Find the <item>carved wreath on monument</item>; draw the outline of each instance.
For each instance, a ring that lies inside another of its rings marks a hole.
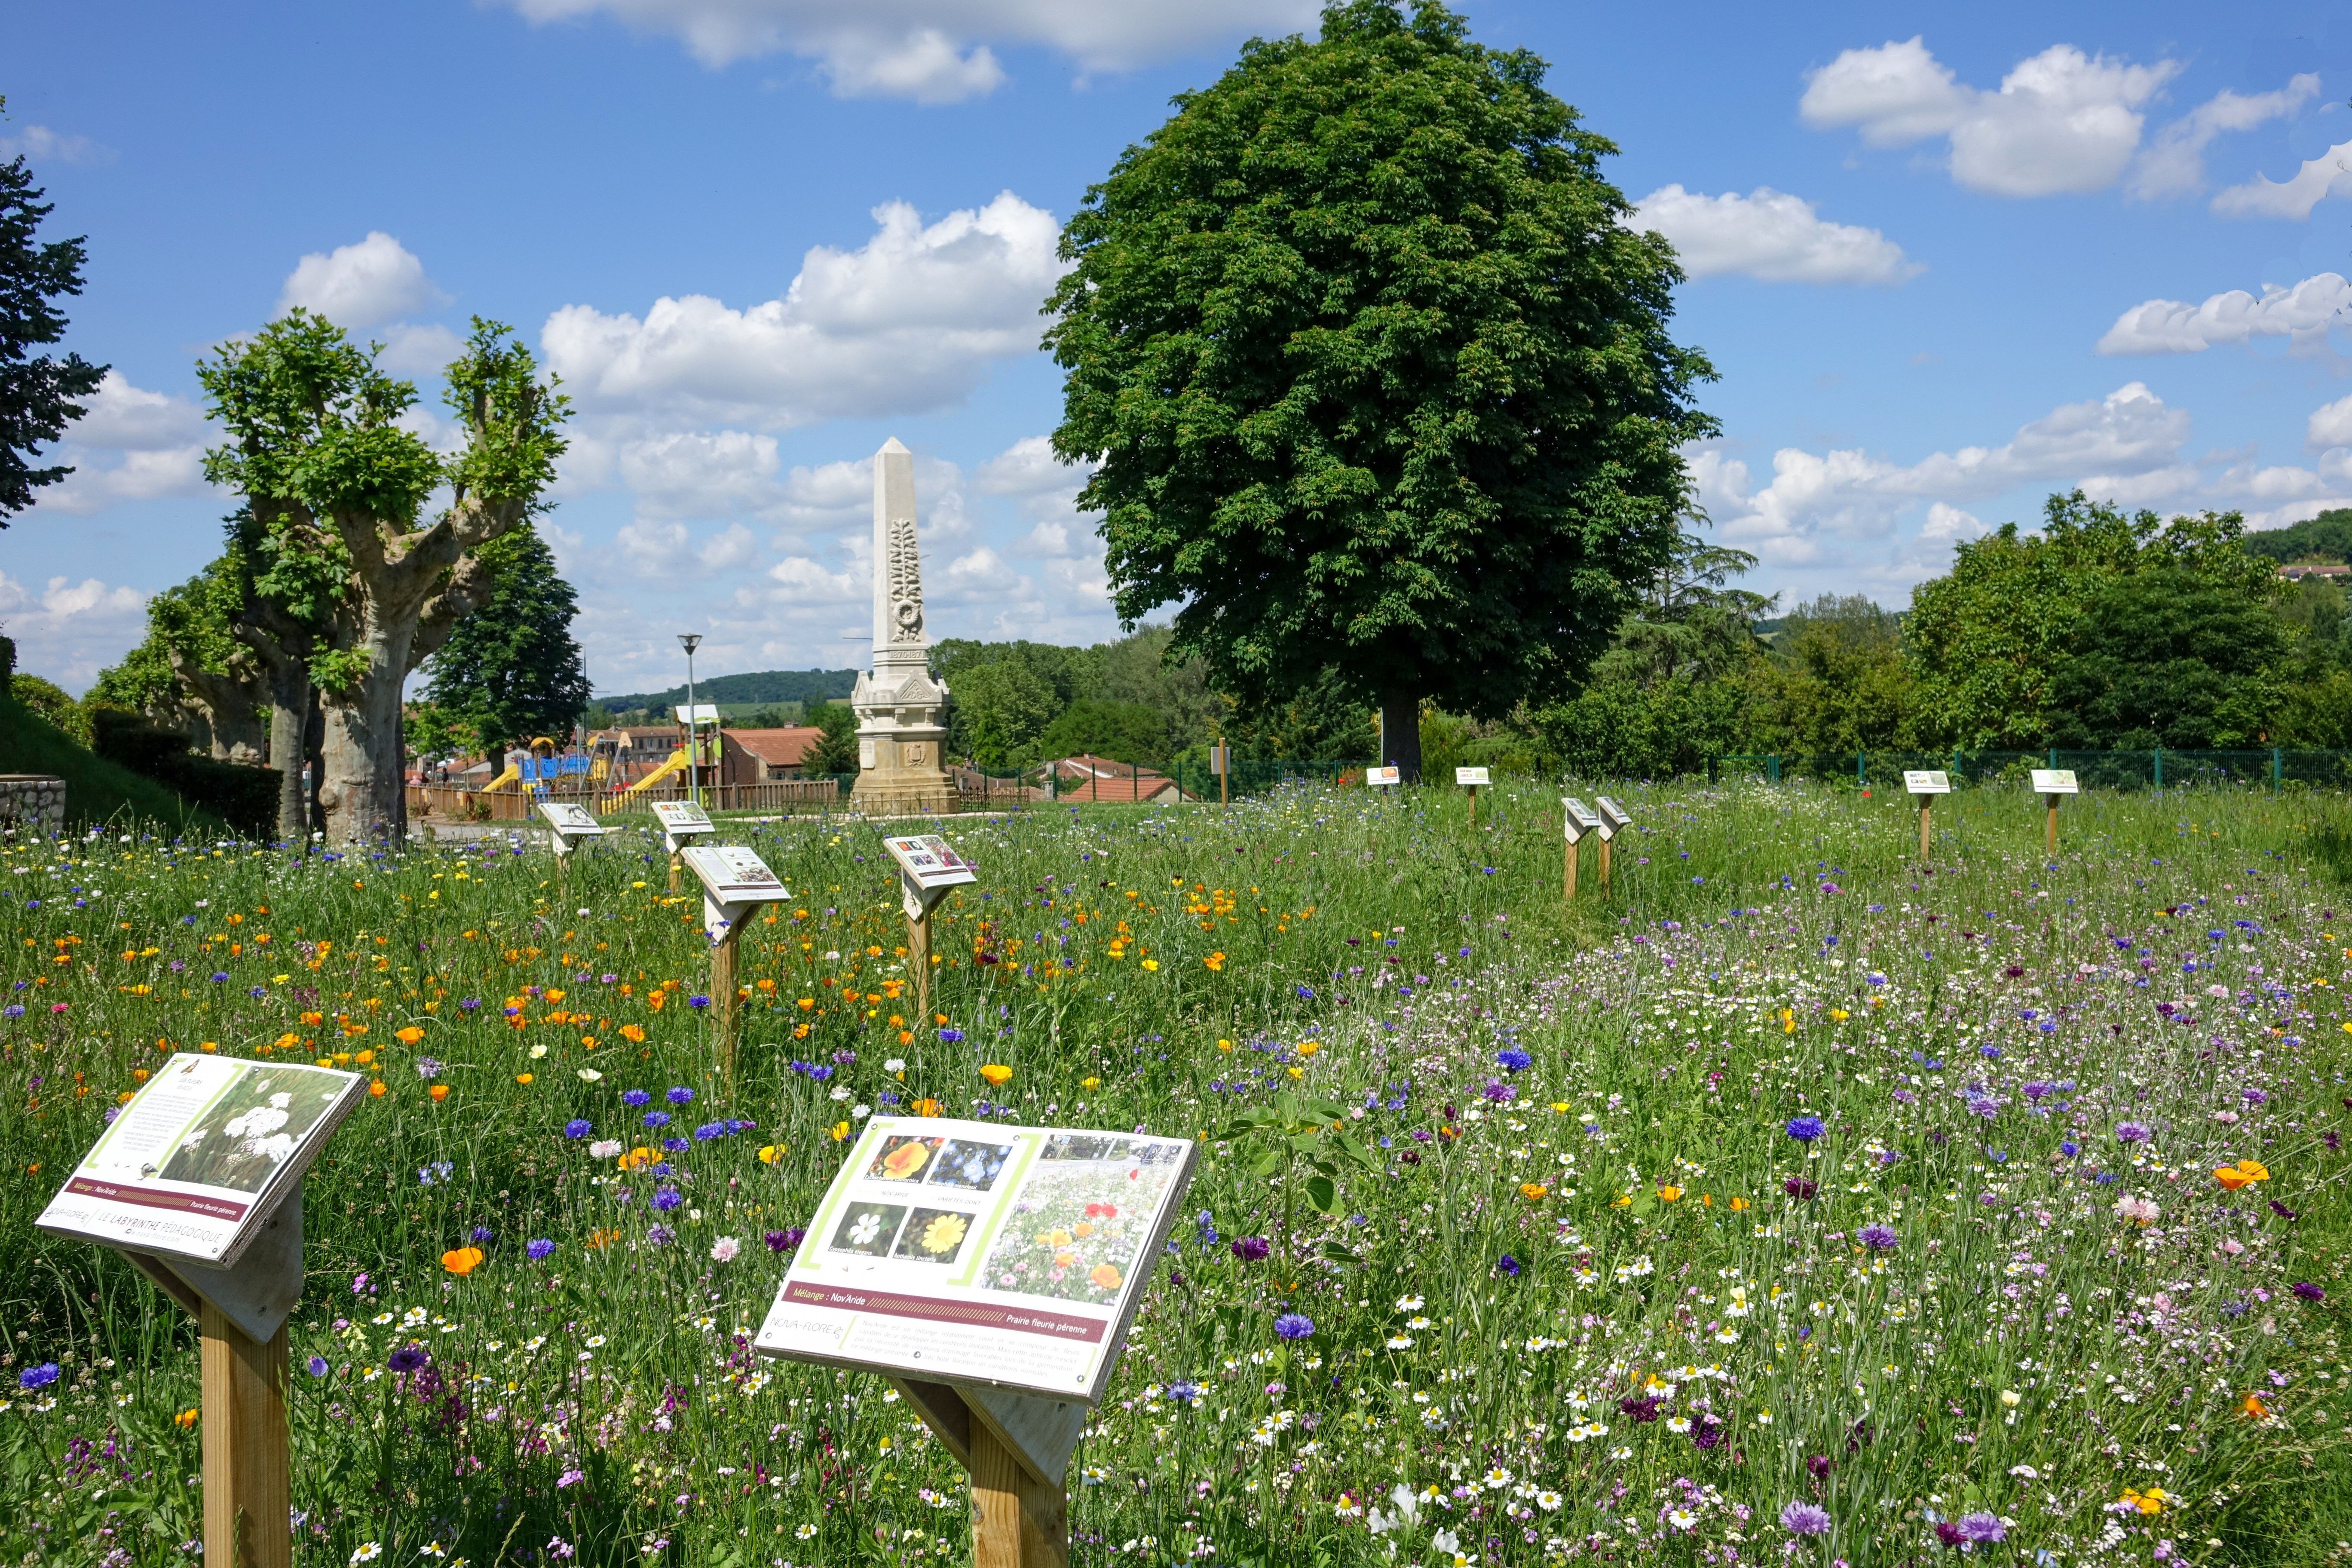
[[[895,519],[890,521],[887,584],[894,642],[918,641],[922,632],[923,610],[915,521],[911,519]]]

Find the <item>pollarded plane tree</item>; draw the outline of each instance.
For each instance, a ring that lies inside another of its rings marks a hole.
[[[416,388],[377,369],[378,345],[359,346],[325,319],[298,309],[246,341],[226,344],[197,366],[214,414],[231,438],[206,454],[206,477],[242,496],[253,520],[257,593],[281,612],[284,626],[257,625],[246,640],[292,683],[291,663],[316,687],[324,723],[317,795],[331,841],[347,844],[399,829],[404,819],[401,701],[404,680],[489,594],[492,574],[477,552],[544,509],[569,405],[508,327],[477,318],[463,353],[445,370],[445,402],[454,417],[457,449],[444,455],[413,429]],[[273,718],[295,710],[272,697]]]

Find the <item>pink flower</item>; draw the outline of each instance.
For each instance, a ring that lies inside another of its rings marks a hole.
[[[709,1256],[715,1262],[727,1263],[735,1259],[740,1250],[740,1241],[733,1237],[721,1237],[713,1243],[709,1250]]]

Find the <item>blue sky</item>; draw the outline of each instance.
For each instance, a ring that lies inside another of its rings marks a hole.
[[[1042,440],[1058,420],[1058,377],[1035,348],[1057,226],[1122,149],[1161,121],[1170,94],[1213,80],[1245,36],[1314,29],[1315,8],[1281,0],[423,0],[395,7],[83,4],[30,8],[12,25],[0,152],[26,153],[58,205],[49,233],[89,235],[91,264],[69,342],[116,373],[65,447],[80,471],[0,535],[0,616],[26,668],[78,691],[141,636],[143,596],[194,574],[216,550],[225,500],[205,489],[195,356],[299,302],[376,338],[427,390],[471,313],[514,323],[564,377],[580,407],[549,533],[583,600],[579,634],[600,691],[666,686],[682,674],[674,632],[706,633],[698,672],[862,662],[869,454],[894,434],[917,451],[932,635],[1085,641],[1112,635],[1097,542]],[[1551,87],[1622,149],[1609,174],[1686,258],[1677,328],[1722,374],[1703,397],[1725,435],[1689,455],[1716,536],[1761,558],[1749,585],[1795,597],[1860,592],[1895,606],[1970,533],[2037,516],[2042,496],[2072,486],[2166,511],[2235,507],[2267,527],[2352,501],[2352,10],[2267,6],[1681,7],[1471,3],[1475,35],[1548,58]]]

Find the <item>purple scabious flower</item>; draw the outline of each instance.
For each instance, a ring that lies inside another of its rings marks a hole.
[[[1960,1516],[1954,1523],[1963,1540],[1982,1543],[1999,1543],[2005,1541],[2005,1525],[1999,1516],[1987,1511],[1976,1511]]]
[[[395,1373],[411,1373],[420,1371],[430,1363],[430,1356],[424,1349],[415,1346],[404,1346],[391,1352],[387,1359],[387,1368]]]
[[[587,1137],[593,1132],[593,1124],[586,1119],[574,1118],[567,1121],[562,1130],[565,1136],[570,1139],[576,1140]]]
[[[1780,1515],[1780,1523],[1793,1535],[1803,1537],[1814,1537],[1826,1534],[1832,1527],[1832,1520],[1827,1511],[1817,1505],[1801,1500],[1792,1500],[1784,1507]]]
[[[2149,1130],[2143,1124],[2131,1121],[2118,1123],[2115,1130],[2115,1134],[2118,1141],[2126,1144],[2136,1143],[2147,1141],[2149,1136]]]
[[[691,1102],[696,1096],[691,1089],[681,1086],[674,1086],[667,1091],[665,1098],[673,1105],[682,1106]]]
[[[525,1249],[527,1258],[532,1261],[541,1260],[552,1254],[556,1246],[551,1239],[536,1238],[527,1242]]]
[[[1274,1331],[1277,1337],[1286,1341],[1295,1341],[1311,1336],[1315,1331],[1315,1326],[1311,1319],[1297,1312],[1286,1312],[1277,1317],[1274,1325]]]
[[[2268,1096],[2263,1089],[2248,1088],[2242,1090],[2242,1098],[2249,1106],[2258,1106],[2266,1102]]]
[[[646,1105],[652,1098],[649,1092],[640,1089],[633,1089],[622,1092],[621,1099],[625,1104],[633,1108]]]
[[[1270,1253],[1270,1244],[1265,1237],[1251,1236],[1237,1238],[1230,1244],[1230,1250],[1236,1258],[1244,1262],[1263,1261]]]
[[[436,1059],[428,1056],[417,1058],[415,1067],[420,1077],[428,1080],[439,1076],[442,1070],[442,1064]]]
[[[1886,1224],[1874,1222],[1862,1226],[1856,1234],[1858,1239],[1867,1247],[1874,1250],[1890,1250],[1898,1245],[1899,1237],[1895,1230]]]
[[[2313,1301],[2319,1301],[2325,1299],[2326,1292],[2322,1287],[2315,1283],[2305,1281],[2294,1283],[2291,1288],[2293,1294],[2301,1299]]]
[[[458,1005],[461,1012],[471,1013],[477,1011],[481,1007],[482,1004],[478,998],[469,997],[461,1000]]]
[[[648,1228],[646,1239],[649,1244],[658,1246],[667,1244],[674,1238],[674,1233],[663,1225],[656,1224]]]
[[[1825,1131],[1825,1125],[1820,1116],[1805,1115],[1790,1119],[1784,1127],[1788,1137],[1801,1142],[1811,1142],[1821,1138]]]
[[[1517,1093],[1516,1086],[1497,1081],[1489,1081],[1484,1088],[1483,1094],[1487,1100],[1499,1103],[1514,1100]]]

